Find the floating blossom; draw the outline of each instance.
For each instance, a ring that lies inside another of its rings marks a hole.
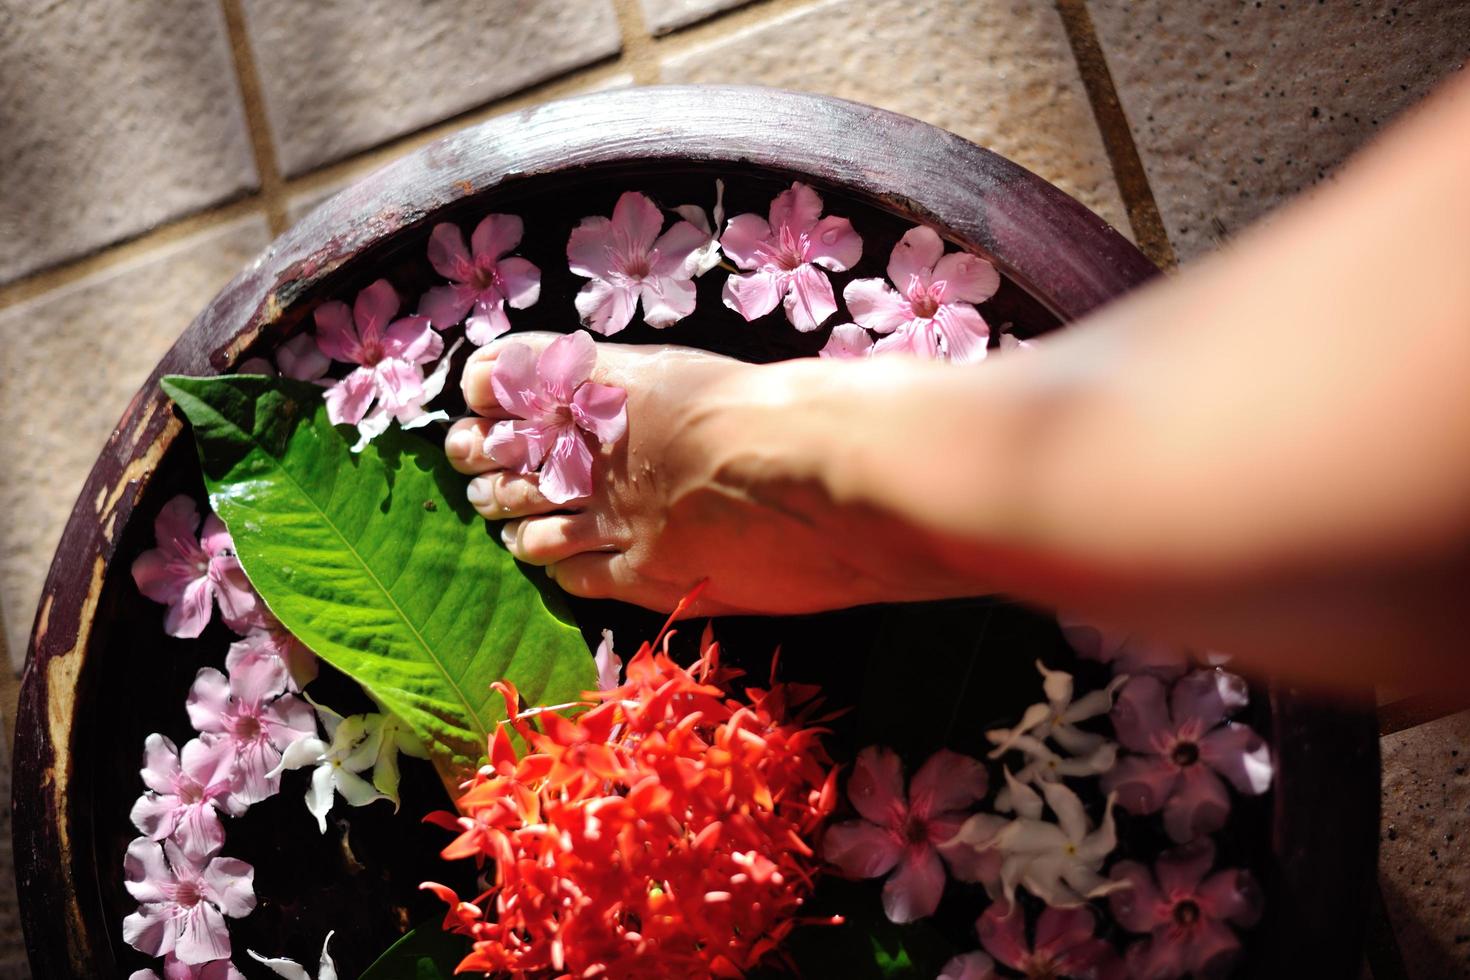
[[[715,179],[716,197],[712,212],[712,223],[700,206],[691,204],[676,207],[672,210],[686,221],[698,228],[707,238],[707,242],[690,257],[697,278],[719,264],[721,255],[718,238],[719,232],[724,223],[724,208],[723,204],[724,184],[723,179]]]
[[[1162,810],[1165,829],[1172,839],[1181,843],[1224,827],[1231,802],[1222,775],[1244,795],[1261,795],[1270,787],[1273,771],[1269,748],[1248,725],[1226,722],[1226,717],[1249,702],[1246,681],[1221,669],[1195,671],[1176,682],[1165,703],[1165,684],[1156,677],[1144,676],[1129,680],[1111,714],[1116,734],[1122,745],[1136,754],[1123,757],[1103,780],[1104,791],[1115,792],[1120,805],[1133,814],[1150,814]]]
[[[280,760],[282,750],[301,738],[315,735],[316,728],[310,707],[298,697],[285,693],[287,674],[284,663],[267,658],[252,658],[239,663],[228,678],[213,668],[203,668],[198,672],[185,705],[193,728],[229,744],[234,754],[237,780],[236,799],[239,804],[250,805],[277,793],[280,779],[270,773]]]
[[[613,650],[613,635],[611,630],[603,629],[601,641],[594,656],[594,662],[598,675],[597,687],[600,692],[616,688],[622,683],[623,661]]]
[[[994,963],[990,956],[982,952],[974,951],[968,953],[956,955],[946,962],[939,973],[937,980],[997,980]]]
[[[287,673],[287,691],[297,693],[318,676],[319,664],[317,656],[271,616],[267,628],[254,630],[228,648],[225,661],[226,670],[230,673],[243,668],[247,661],[260,658],[279,661],[285,666]]]
[[[420,300],[418,312],[441,331],[465,320],[465,335],[471,344],[482,346],[507,332],[511,326],[504,306],[523,310],[537,303],[540,293],[540,269],[523,257],[505,257],[519,245],[523,234],[523,220],[517,215],[489,214],[475,227],[468,250],[460,227],[450,223],[437,224],[430,235],[428,261],[438,273],[450,281],[450,285],[431,288]]]
[[[1080,778],[1100,775],[1111,770],[1116,763],[1118,744],[1108,740],[1090,754],[1074,757],[1064,756],[1054,752],[1043,742],[1029,736],[1019,736],[1012,745],[1023,754],[1026,763],[1015,775],[1016,781],[1024,783],[1056,782],[1064,778]],[[998,793],[994,802],[994,809],[1009,813],[1015,809],[1008,786]]]
[[[344,718],[319,704],[316,708],[331,741],[325,741],[313,735],[296,740],[287,747],[268,776],[278,782],[281,771],[315,766],[305,797],[307,809],[317,821],[321,833],[326,833],[326,815],[330,811],[335,794],[340,793],[351,806],[362,806],[387,797],[360,775],[377,761],[380,749],[382,716],[359,714]]]
[[[141,836],[128,845],[124,863],[127,889],[141,907],[123,920],[123,940],[146,954],[161,956],[171,953],[183,964],[196,965],[229,957],[231,949],[225,917],[242,917],[254,910],[253,867],[235,858],[213,857],[206,860],[189,857],[173,840],[165,840],[162,845]]]
[[[537,357],[527,344],[508,343],[496,357],[491,383],[500,407],[518,418],[495,423],[485,441],[484,452],[499,464],[524,474],[540,471],[539,490],[551,502],[559,504],[592,494],[592,440],[607,446],[621,439],[627,430],[626,392],[621,388],[589,382],[597,358],[596,345],[588,333],[579,331],[557,338]]]
[[[1169,680],[1182,675],[1189,668],[1189,652],[1179,646],[1150,640],[1137,634],[1131,634],[1102,625],[1092,623],[1064,614],[1058,614],[1057,619],[1066,641],[1080,657],[1109,665],[1115,674],[1135,675],[1147,673]]]
[[[156,547],[138,556],[130,571],[139,590],[148,598],[167,605],[163,629],[171,636],[183,638],[199,637],[209,620],[216,600],[225,623],[241,633],[261,621],[263,610],[234,552],[232,540],[222,521],[212,513],[204,518],[202,538],[199,534],[200,522],[196,505],[188,495],[177,495],[166,503],[154,521]]]
[[[570,721],[550,710],[521,713],[517,691],[505,681],[495,685],[506,699],[509,718],[489,742],[489,763],[477,773],[454,813],[429,818],[459,834],[443,856],[495,861],[494,883],[476,902],[463,902],[443,885],[424,884],[451,905],[444,926],[475,940],[459,971],[515,974],[740,976],[784,940],[810,890],[817,862],[808,844],[834,806],[835,782],[815,728],[805,727],[815,689],[788,685],[747,689],[748,702],[736,700],[709,682],[718,669],[718,648],[711,644],[693,667],[683,668],[647,643],[629,660],[625,685],[585,696],[596,705]],[[509,738],[512,728],[529,748],[519,757]]]
[[[235,786],[233,746],[226,741],[207,742],[197,738],[186,743],[181,754],[171,739],[156,733],[146,738],[144,764],[140,774],[149,790],[134,804],[130,816],[137,829],[156,842],[172,836],[189,858],[199,860],[218,851],[226,839],[219,817],[220,809],[238,817],[245,809],[232,796]]]
[[[902,764],[896,752],[871,745],[859,753],[848,787],[848,797],[863,819],[830,826],[823,842],[823,857],[854,878],[872,878],[891,874],[883,888],[884,913],[895,923],[905,923],[931,915],[938,906],[947,876],[938,846],[954,837],[973,806],[987,791],[987,777],[983,765],[976,760],[944,749],[934,753],[914,775],[905,798]]]
[[[1014,904],[1016,887],[1021,886],[1050,906],[1073,907],[1122,887],[1098,874],[1105,859],[1117,846],[1112,810],[1114,799],[1109,796],[1102,821],[1093,829],[1076,794],[1061,783],[1040,783],[1041,796],[1032,788],[1017,781],[1007,769],[1004,775],[1018,816],[996,833],[991,815],[981,814],[969,819],[961,828],[949,846],[968,845],[980,850],[995,849],[1001,854],[1001,890],[1007,903]],[[1043,819],[1043,798],[1058,819],[1055,823]]]
[[[660,236],[665,217],[656,205],[642,193],[624,192],[617,201],[611,219],[600,216],[584,217],[568,238],[567,255],[572,273],[591,279],[577,294],[575,304],[584,326],[607,337],[625,329],[641,300],[644,321],[653,328],[665,328],[689,315],[695,308],[696,290],[692,278],[701,273],[708,258],[709,231],[681,219]]]
[[[176,958],[172,953],[164,958],[162,980],[246,980],[229,960],[217,960],[199,965],[186,964]],[[161,980],[153,969],[137,970],[129,976],[129,980]]]
[[[1091,755],[1104,747],[1107,741],[1103,736],[1076,728],[1077,723],[1105,714],[1112,707],[1114,694],[1124,679],[1116,679],[1104,689],[1090,692],[1073,701],[1073,676],[1066,672],[1049,670],[1039,659],[1035,664],[1043,679],[1043,688],[1047,701],[1031,705],[1025,711],[1020,722],[1014,728],[987,730],[986,737],[997,747],[988,754],[991,759],[998,758],[1008,751],[1049,738],[1075,757]]]
[[[844,323],[833,327],[827,343],[818,353],[821,358],[845,360],[846,359],[862,359],[873,355],[874,343],[868,331],[852,323]]]
[[[262,357],[251,358],[238,365],[238,373],[243,374],[279,375],[285,378],[302,381],[317,381],[324,378],[332,362],[321,350],[312,336],[300,333],[280,345],[275,352],[275,364]]]
[[[975,923],[983,948],[999,962],[1033,980],[1058,980],[1062,978],[1087,978],[1118,975],[1120,965],[1111,946],[1094,935],[1095,917],[1087,907],[1064,909],[1047,907],[1037,919],[1034,945],[1026,942],[1025,917],[1019,906],[993,902]]]
[[[930,227],[918,226],[905,233],[891,253],[887,271],[893,286],[879,278],[853,280],[843,289],[847,307],[857,325],[884,336],[870,349],[875,356],[897,351],[929,359],[942,359],[964,364],[985,359],[990,329],[973,304],[989,299],[999,287],[1000,276],[991,264],[982,258],[962,252],[945,255],[943,241]]]
[[[251,950],[247,950],[248,955],[287,980],[312,980],[306,969],[294,961],[286,958],[267,958]],[[319,962],[316,980],[337,980],[337,974],[334,962],[329,953],[329,943],[335,931],[329,931],[325,937]]]
[[[1144,980],[1164,980],[1186,976],[1209,978],[1228,976],[1241,953],[1241,944],[1232,926],[1247,928],[1259,921],[1264,903],[1260,889],[1250,872],[1231,868],[1206,877],[1215,860],[1215,846],[1205,837],[1160,856],[1152,873],[1138,862],[1122,861],[1113,870],[1113,877],[1126,887],[1110,896],[1111,909],[1118,924],[1130,932],[1150,934],[1148,938],[1131,946],[1125,955],[1130,976]]]
[[[427,747],[400,718],[390,712],[386,712],[368,716],[369,735],[376,739],[376,753],[371,764],[373,769],[372,784],[382,797],[392,801],[396,813],[399,807],[398,789],[400,781],[398,758],[400,754],[426,760],[429,756]]]
[[[401,304],[397,293],[387,281],[381,278],[360,292],[351,310],[341,301],[327,302],[314,311],[320,350],[334,360],[360,365],[324,393],[331,423],[357,425],[360,439],[352,451],[359,452],[395,418],[405,428],[416,428],[445,415],[425,412],[424,405],[441,391],[453,351],[441,358],[445,344],[426,316],[409,316],[394,320]],[[423,366],[439,358],[441,362],[427,378]]]
[[[842,272],[859,262],[863,243],[847,218],[822,215],[823,201],[807,184],[796,182],[772,201],[768,220],[750,212],[732,217],[719,242],[723,250],[745,274],[729,276],[722,291],[725,305],[752,322],[782,303],[789,323],[804,333],[815,329],[837,311],[832,285],[822,270]]]

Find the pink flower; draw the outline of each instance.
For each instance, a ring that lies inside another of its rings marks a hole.
[[[493,426],[485,442],[485,452],[500,465],[528,474],[540,470],[540,490],[547,499],[558,504],[589,495],[593,488],[591,439],[605,445],[617,442],[627,430],[625,390],[588,381],[597,359],[596,344],[587,332],[580,331],[557,338],[537,357],[529,346],[518,343],[507,344],[496,357],[491,384],[500,406],[519,420],[502,420]]]
[[[335,360],[360,365],[324,393],[331,423],[357,425],[365,440],[353,448],[355,452],[383,430],[392,418],[409,428],[428,419],[422,405],[439,392],[427,383],[422,366],[441,357],[445,345],[426,316],[410,316],[393,321],[401,303],[391,284],[381,278],[359,293],[351,311],[342,301],[326,302],[315,311],[319,349]]]
[[[1130,932],[1151,934],[1148,938],[1131,946],[1125,956],[1130,975],[1139,980],[1162,980],[1189,975],[1198,978],[1224,977],[1230,973],[1242,948],[1231,924],[1247,929],[1260,919],[1264,899],[1251,873],[1236,869],[1223,870],[1205,878],[1215,859],[1214,845],[1205,837],[1162,855],[1156,863],[1154,875],[1138,862],[1122,861],[1113,870],[1114,878],[1131,886],[1110,895],[1111,910],[1118,924]]]
[[[613,635],[611,630],[605,629],[601,632],[603,638],[594,655],[594,662],[598,675],[597,690],[606,692],[621,686],[624,667],[623,659],[617,655],[613,648]]]
[[[624,192],[617,201],[611,219],[599,216],[584,217],[571,234],[566,248],[571,272],[590,279],[574,299],[584,326],[607,337],[627,327],[641,299],[644,321],[653,328],[665,328],[690,314],[695,307],[696,289],[692,279],[700,272],[710,234],[682,219],[660,235],[664,219],[658,207],[642,193]]]
[[[186,743],[181,754],[171,740],[155,732],[146,738],[144,764],[141,775],[149,790],[134,804],[130,817],[140,831],[156,842],[172,836],[186,854],[195,859],[201,859],[219,850],[225,838],[218,811],[223,809],[236,816],[245,810],[230,799],[234,788],[234,753],[231,745],[220,740],[208,741],[196,738]]]
[[[861,359],[873,355],[874,343],[870,334],[864,329],[852,323],[844,323],[833,327],[827,343],[819,352],[819,357],[831,359]]]
[[[432,231],[428,248],[428,261],[438,273],[451,281],[450,285],[431,288],[420,300],[419,315],[427,316],[435,328],[443,329],[456,325],[474,310],[465,323],[465,338],[479,347],[509,331],[511,325],[503,307],[508,303],[514,309],[525,309],[538,302],[540,291],[540,270],[523,257],[504,257],[519,245],[523,234],[523,220],[516,215],[490,214],[478,224],[471,236],[470,250],[466,249],[463,233],[455,224],[439,223]]]
[[[266,775],[280,762],[282,751],[299,738],[316,735],[315,717],[308,703],[285,692],[287,672],[283,661],[254,656],[239,663],[228,679],[213,667],[199,670],[185,705],[192,725],[198,732],[218,735],[221,742],[228,743],[234,753],[237,780],[236,801],[242,804],[253,804],[277,793],[280,778]]]
[[[277,660],[285,665],[287,672],[287,690],[292,693],[298,693],[319,674],[318,657],[271,616],[270,623],[266,628],[254,630],[229,647],[225,662],[226,670],[233,675],[248,659],[261,658]]]
[[[854,320],[860,326],[886,336],[873,346],[873,355],[899,351],[930,359],[939,358],[962,363],[982,360],[986,356],[989,328],[973,304],[986,300],[996,292],[1001,279],[992,265],[982,258],[962,252],[945,255],[943,242],[935,231],[922,225],[908,231],[892,250],[887,272],[896,289],[881,279],[859,279],[846,284],[843,297]]]
[[[176,496],[164,505],[154,523],[157,547],[141,554],[130,568],[136,585],[146,597],[168,605],[163,630],[173,637],[191,638],[199,636],[210,619],[214,602],[218,601],[222,618],[231,628],[241,632],[258,622],[263,610],[234,552],[233,542],[222,521],[212,513],[204,519],[202,538],[197,535],[200,522],[195,504],[187,495]]]
[[[324,377],[332,362],[320,349],[312,335],[298,334],[279,346],[275,353],[275,364],[262,357],[255,357],[241,363],[237,369],[240,374],[259,374],[274,376],[279,368],[279,375],[290,379],[304,381],[317,381]]]
[[[1118,740],[1136,755],[1125,756],[1102,778],[1104,792],[1117,792],[1119,806],[1139,815],[1163,811],[1164,828],[1174,841],[1183,842],[1220,829],[1228,817],[1230,802],[1222,775],[1243,794],[1260,795],[1270,787],[1273,771],[1269,749],[1258,735],[1247,725],[1225,722],[1227,715],[1247,705],[1248,691],[1243,679],[1220,669],[1196,671],[1177,681],[1165,704],[1165,683],[1148,674],[1130,679],[1119,695],[1111,717]]]
[[[947,875],[937,846],[953,839],[968,815],[968,810],[987,790],[987,775],[981,762],[945,749],[934,753],[915,774],[905,799],[902,764],[896,752],[871,745],[859,753],[848,787],[848,797],[863,819],[833,825],[827,830],[823,844],[823,857],[851,877],[876,878],[894,871],[883,887],[883,905],[889,920],[899,924],[931,915],[939,903]]]
[[[253,867],[236,858],[213,857],[207,860],[191,858],[171,839],[161,845],[141,836],[129,845],[124,862],[127,890],[142,906],[123,920],[124,941],[147,954],[159,956],[171,953],[184,964],[195,965],[229,957],[231,950],[229,936],[224,917],[242,917],[254,910]]]
[[[994,967],[994,961],[983,952],[973,951],[968,953],[956,955],[946,962],[939,973],[937,980],[998,980]]]
[[[163,958],[163,980],[245,980],[242,974],[237,971],[229,960],[215,960],[199,965],[186,964],[177,959],[172,953]],[[159,980],[158,974],[152,969],[138,970],[129,976],[129,980]]]
[[[1095,918],[1087,906],[1067,909],[1046,907],[1037,920],[1034,946],[1026,941],[1025,916],[1018,906],[996,901],[991,904],[975,923],[983,948],[999,962],[1034,980],[1052,980],[1056,978],[1089,978],[1117,975],[1120,971],[1116,954],[1107,942],[1094,936]]]
[[[1185,649],[1176,645],[1150,640],[1137,634],[1131,634],[1059,613],[1056,619],[1069,645],[1080,657],[1110,665],[1114,674],[1136,675],[1147,673],[1168,681],[1180,676],[1189,668],[1189,654]]]
[[[848,219],[834,216],[821,217],[823,202],[813,189],[799,181],[779,194],[771,204],[768,221],[751,212],[732,217],[719,243],[724,251],[747,274],[729,276],[723,289],[724,304],[750,321],[766,315],[782,301],[788,321],[802,333],[815,329],[838,310],[830,282],[820,269],[843,272],[861,258],[862,241]]]

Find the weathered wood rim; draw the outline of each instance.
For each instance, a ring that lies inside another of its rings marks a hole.
[[[503,116],[429,145],[364,178],[276,240],[228,285],[191,324],[132,400],[84,485],[53,560],[33,627],[17,723],[14,788],[14,842],[22,915],[36,976],[102,976],[113,968],[106,950],[94,949],[98,877],[121,869],[95,867],[89,855],[91,816],[69,798],[76,734],[90,723],[75,697],[89,670],[96,610],[118,535],[181,426],[156,383],[166,373],[206,374],[227,370],[261,334],[303,314],[299,301],[350,261],[418,228],[440,211],[515,181],[570,174],[589,167],[635,164],[652,172],[694,163],[759,168],[809,176],[907,217],[933,223],[958,244],[990,256],[1001,270],[1062,320],[1073,320],[1158,273],[1137,249],[1079,203],[1021,167],[938,128],[875,108],[828,98],[749,87],[655,87],[594,94]],[[1361,714],[1316,706],[1292,691],[1275,691],[1272,708],[1282,773],[1310,772],[1313,778],[1278,791],[1274,833],[1284,892],[1302,901],[1274,921],[1266,938],[1274,975],[1347,975],[1359,953],[1360,902],[1375,864],[1378,790],[1377,745],[1371,709]],[[1307,800],[1313,813],[1338,815],[1326,824],[1292,819]]]

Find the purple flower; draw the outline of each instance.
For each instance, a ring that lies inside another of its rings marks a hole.
[[[607,446],[622,438],[627,427],[625,390],[588,381],[597,360],[596,344],[587,332],[581,331],[556,338],[538,357],[527,344],[509,343],[496,356],[491,383],[500,407],[518,418],[495,423],[485,440],[485,453],[502,466],[527,474],[540,471],[539,489],[549,501],[559,504],[591,494],[593,457],[589,439]]]
[[[459,227],[447,222],[436,225],[431,234],[427,256],[432,267],[452,284],[431,288],[420,300],[418,313],[429,318],[435,328],[443,330],[465,320],[465,337],[479,347],[506,333],[511,326],[504,308],[507,303],[514,309],[525,309],[538,302],[540,291],[540,270],[523,257],[504,257],[518,246],[523,234],[523,220],[516,215],[490,214],[479,223],[472,234],[469,250]]]
[[[199,518],[194,501],[184,494],[167,501],[154,522],[157,547],[141,554],[130,568],[136,585],[146,597],[168,605],[163,628],[171,636],[186,638],[198,637],[210,619],[214,603],[217,599],[223,620],[233,629],[242,632],[259,622],[263,610],[235,555],[230,535],[216,515],[210,513],[204,520],[202,538],[198,536]]]
[[[237,781],[236,800],[248,806],[277,793],[280,778],[267,775],[280,762],[282,751],[297,739],[316,735],[315,717],[308,703],[285,692],[288,671],[282,661],[258,656],[239,663],[228,679],[213,667],[199,670],[185,705],[192,725],[198,731],[218,736],[234,753]]]
[[[1088,906],[1067,909],[1046,907],[1037,919],[1034,946],[1026,940],[1025,916],[1020,907],[1003,902],[993,902],[975,923],[983,948],[999,962],[1034,980],[1054,980],[1058,978],[1090,978],[1116,974],[1120,965],[1111,945],[1094,935],[1095,917]]]
[[[1114,674],[1152,674],[1164,680],[1172,680],[1182,675],[1189,668],[1189,654],[1185,649],[1176,645],[1151,640],[1136,634],[1130,634],[1060,613],[1056,618],[1067,642],[1080,657],[1109,665]]]
[[[567,255],[572,273],[591,279],[579,292],[574,301],[583,325],[606,337],[625,329],[641,300],[644,321],[653,328],[665,328],[690,314],[695,308],[696,289],[692,280],[701,270],[710,235],[686,220],[680,220],[660,236],[664,218],[658,207],[642,193],[624,192],[617,201],[611,219],[600,216],[584,217],[568,238]]]
[[[214,857],[207,860],[191,858],[171,839],[161,845],[143,836],[130,843],[124,861],[127,891],[140,903],[140,908],[123,920],[123,940],[146,954],[161,956],[171,953],[183,964],[196,965],[229,957],[231,950],[225,916],[242,917],[254,910],[253,867],[235,858]]]
[[[201,859],[219,850],[225,838],[218,811],[223,809],[236,816],[245,810],[231,799],[235,787],[233,747],[225,741],[194,739],[186,743],[181,754],[171,740],[155,732],[146,738],[144,764],[141,775],[149,790],[134,804],[130,816],[138,830],[156,842],[172,836],[190,859]]]
[[[984,360],[990,329],[973,304],[986,300],[996,292],[1001,278],[990,262],[962,251],[945,255],[943,242],[934,230],[920,225],[907,232],[893,249],[887,271],[893,286],[878,278],[853,280],[844,288],[844,299],[856,324],[883,336],[872,348],[873,356],[898,351],[930,359],[943,359],[960,363]],[[839,341],[849,348],[851,342]]]
[[[1181,843],[1222,828],[1229,814],[1230,800],[1222,775],[1242,793],[1256,796],[1268,790],[1274,773],[1269,749],[1261,738],[1247,725],[1227,722],[1226,716],[1246,706],[1249,691],[1244,680],[1221,669],[1193,671],[1175,683],[1166,703],[1164,681],[1148,675],[1131,678],[1119,693],[1111,718],[1119,743],[1136,754],[1123,756],[1101,782],[1105,792],[1116,792],[1120,806],[1135,814],[1152,814],[1162,809],[1165,829],[1172,839]]]
[[[895,923],[909,922],[932,914],[937,907],[947,878],[939,846],[954,837],[969,814],[967,810],[987,792],[987,772],[978,760],[943,749],[933,754],[916,773],[905,796],[902,764],[896,752],[872,745],[860,751],[846,792],[862,819],[829,826],[822,844],[824,858],[853,878],[871,878],[890,874],[882,892],[885,914]]]
[[[1131,946],[1125,954],[1130,975],[1138,980],[1164,980],[1178,977],[1215,978],[1229,975],[1238,958],[1242,945],[1231,926],[1252,927],[1261,917],[1263,901],[1259,887],[1249,871],[1225,869],[1205,878],[1215,860],[1214,845],[1205,837],[1159,856],[1152,875],[1146,867],[1134,861],[1119,862],[1113,870],[1114,878],[1130,886],[1110,895],[1111,910],[1118,924],[1130,932],[1150,934],[1148,938]]]
[[[862,241],[846,217],[821,217],[823,202],[813,189],[799,181],[773,199],[767,220],[751,212],[731,218],[720,240],[721,249],[747,274],[729,276],[723,289],[724,304],[751,322],[783,304],[788,321],[802,333],[814,330],[837,310],[831,283],[821,269],[840,272],[857,263],[862,254]]]

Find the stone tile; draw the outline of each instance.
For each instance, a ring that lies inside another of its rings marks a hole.
[[[283,172],[290,177],[438,121],[619,51],[621,42],[617,20],[610,0],[482,0],[470,4],[415,0],[244,0],[244,10],[277,155]]]
[[[1380,838],[1380,875],[1384,900],[1409,977],[1470,978],[1470,774],[1470,710],[1382,738],[1383,765],[1382,830]]]
[[[0,3],[0,228],[0,283],[147,230],[160,222],[212,205],[258,184],[221,8],[218,3],[193,0],[94,0],[88,3]]]
[[[1053,4],[1021,0],[827,0],[668,58],[661,67],[664,82],[747,82],[808,91],[862,101],[923,119],[999,152],[1060,186],[1128,235],[1126,215],[1061,23]]]
[[[744,5],[750,0],[640,0],[645,25],[650,34],[661,35],[696,22],[712,15]]]
[[[250,217],[204,232],[25,303],[0,310],[0,457],[7,462],[0,475],[0,600],[11,660],[18,663],[23,657],[40,590],[62,528],[96,456],[133,394],[165,351],[218,290],[268,242],[269,234],[263,217]]]
[[[1181,258],[1196,256],[1293,195],[1323,180],[1353,151],[1470,55],[1470,4],[1460,0],[1321,0],[1317,3],[1256,3],[1243,0],[1132,0],[1090,0],[1094,23],[1170,238]]]

